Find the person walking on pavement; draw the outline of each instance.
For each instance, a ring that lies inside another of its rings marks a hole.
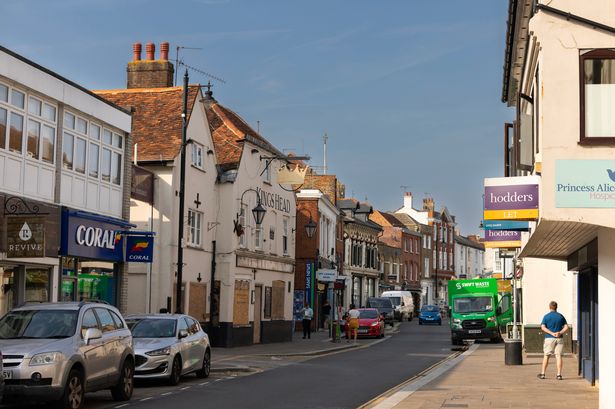
[[[358,336],[359,320],[360,312],[356,309],[354,304],[350,304],[350,308],[348,312],[348,322],[347,326],[349,331],[349,335],[353,337],[355,344]],[[350,342],[350,339],[347,339],[347,342]]]
[[[544,343],[543,347],[544,355],[542,366],[542,372],[538,376],[539,379],[544,379],[550,356],[555,355],[556,359],[557,373],[556,380],[562,380],[562,367],[563,335],[569,328],[566,320],[564,316],[557,312],[558,305],[554,300],[549,303],[550,312],[545,315],[541,323],[541,329],[545,335]]]
[[[330,323],[331,305],[327,302],[329,301],[325,300],[322,309],[323,314],[324,326],[325,330],[330,328]]]
[[[313,311],[312,309],[307,302],[304,302],[304,307],[301,311],[303,319],[302,318],[303,334],[303,339],[306,339],[306,336],[309,340],[311,337],[311,323],[313,316]]]

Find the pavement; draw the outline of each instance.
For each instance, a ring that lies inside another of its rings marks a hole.
[[[568,409],[598,409],[598,389],[577,375],[577,361],[574,355],[564,356],[563,380],[559,381],[555,379],[556,372],[554,358],[550,361],[545,380],[537,379],[543,357],[524,354],[523,365],[506,366],[504,362],[504,344],[495,345],[474,343],[465,351],[440,363],[367,403],[361,408],[394,409],[439,409],[462,408],[478,409],[485,408],[522,408],[545,409],[549,408]]]
[[[352,341],[348,342],[343,338],[338,342],[332,342],[327,329],[312,333],[310,339],[302,339],[302,332],[294,332],[292,342],[284,342],[252,345],[243,347],[225,348],[212,348],[212,372],[251,372],[268,368],[267,361],[287,361],[300,360],[348,350],[355,348],[367,347],[381,341],[381,339],[359,338],[356,343]],[[400,324],[396,322],[394,327],[387,326],[384,332],[388,335],[399,332]]]

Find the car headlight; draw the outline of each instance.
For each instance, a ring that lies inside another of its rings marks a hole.
[[[63,358],[63,354],[59,352],[49,352],[45,353],[35,354],[31,359],[29,364],[30,366],[45,365],[55,363],[61,361]]]
[[[380,325],[379,324],[379,322],[375,321],[377,322],[373,322],[371,325],[372,327]]]
[[[150,351],[145,353],[146,355],[151,356],[159,356],[170,355],[171,349],[170,347],[164,347],[166,348],[162,348]]]
[[[454,320],[453,318],[453,323],[458,324],[462,323],[461,322],[461,320],[456,318]]]

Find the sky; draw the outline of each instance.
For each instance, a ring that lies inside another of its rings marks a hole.
[[[371,203],[376,209],[387,211],[401,207],[405,190],[413,193],[415,207],[421,207],[423,196],[433,197],[438,210],[445,206],[455,217],[462,235],[478,234],[482,211],[483,177],[503,177],[503,123],[513,120],[514,111],[500,102],[508,1],[503,0],[441,1],[392,0],[371,1],[357,0],[174,0],[0,0],[0,44],[89,89],[114,89],[126,87],[126,66],[132,57],[133,42],[155,42],[157,56],[160,42],[170,42],[170,59],[175,59],[177,46],[200,49],[182,49],[179,56],[186,64],[226,81],[222,83],[195,71],[189,71],[190,83],[213,83],[214,98],[239,114],[261,133],[280,150],[310,155],[310,165],[321,172],[323,163],[323,135],[327,133],[327,169],[346,185],[346,194]]]

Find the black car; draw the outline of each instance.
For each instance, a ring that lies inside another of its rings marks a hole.
[[[388,323],[392,326],[394,326],[394,307],[389,297],[368,297],[366,307],[369,308],[374,308],[378,309],[381,314],[383,314],[386,323]]]

